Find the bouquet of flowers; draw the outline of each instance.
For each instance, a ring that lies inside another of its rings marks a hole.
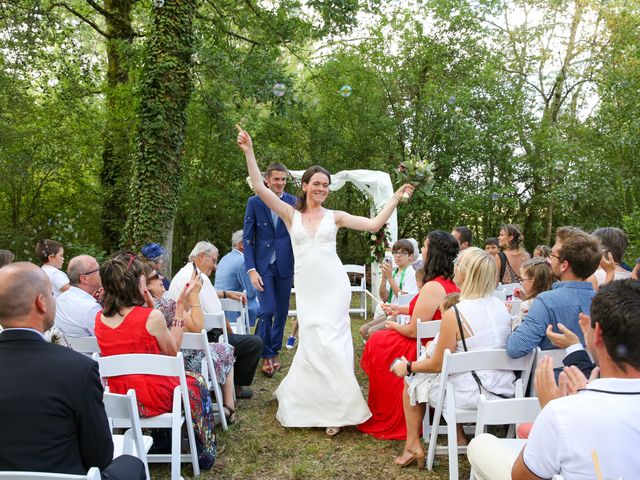
[[[380,263],[384,260],[386,248],[390,248],[391,241],[390,234],[388,230],[388,224],[385,224],[379,231],[374,233],[370,235],[370,244],[371,252],[370,263],[376,262]]]
[[[411,183],[415,188],[415,193],[421,193],[427,195],[431,194],[434,186],[433,177],[434,163],[421,158],[419,154],[414,155],[407,155],[407,160],[399,164],[397,168],[397,176],[401,183]],[[403,196],[403,201],[407,201],[409,196],[406,192]]]

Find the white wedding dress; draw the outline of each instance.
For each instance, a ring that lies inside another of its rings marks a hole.
[[[276,417],[284,427],[336,427],[361,424],[372,416],[364,399],[354,373],[354,355],[348,310],[351,298],[349,279],[336,252],[336,228],[333,211],[327,210],[318,227],[315,238],[311,238],[303,226],[300,212],[295,210],[290,233],[295,261],[295,281],[299,334],[299,345],[288,373],[274,393],[279,403]]]

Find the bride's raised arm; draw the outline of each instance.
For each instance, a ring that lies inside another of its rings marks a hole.
[[[256,193],[271,210],[273,211],[290,227],[294,211],[292,206],[283,201],[274,193],[264,185],[264,180],[257,164],[252,144],[252,140],[248,133],[237,124],[238,134],[237,141],[238,145],[245,154],[248,172],[253,186]]]
[[[346,212],[338,211],[334,213],[337,227],[344,227],[360,231],[378,232],[387,221],[401,200],[404,193],[407,192],[410,196],[415,189],[412,185],[407,183],[398,189],[394,194],[387,202],[383,208],[374,218],[370,218],[352,215]]]

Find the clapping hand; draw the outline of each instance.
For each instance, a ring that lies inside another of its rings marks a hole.
[[[557,385],[556,385],[553,364],[553,359],[548,356],[544,356],[537,368],[534,380],[537,394],[541,407],[543,407],[552,400],[564,396],[574,394],[585,388],[587,384],[595,379],[599,377],[599,370],[596,366],[592,372],[589,379],[575,366],[565,367],[559,376]]]

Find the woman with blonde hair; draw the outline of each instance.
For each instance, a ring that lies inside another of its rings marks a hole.
[[[440,374],[446,348],[455,353],[467,351],[490,349],[502,349],[506,347],[506,338],[511,332],[510,316],[502,302],[492,295],[495,288],[496,264],[490,254],[478,248],[470,247],[461,253],[454,268],[454,281],[460,288],[460,301],[444,313],[439,334],[428,346],[425,353],[416,362],[409,362],[404,357],[392,367],[392,371],[399,377],[406,377],[403,395],[403,404],[407,427],[407,437],[403,454],[395,458],[394,463],[400,467],[405,467],[417,462],[419,470],[425,467],[425,455],[421,444],[420,431],[427,403],[434,407],[439,394]],[[485,370],[477,372],[481,386],[476,381],[470,372],[454,376],[449,380],[454,384],[457,408],[476,408],[481,393],[493,398],[514,394],[514,375],[512,371]],[[467,444],[462,425],[458,425],[458,443]]]
[[[500,231],[498,239],[499,245],[502,251],[494,258],[498,269],[497,273],[498,283],[507,284],[517,283],[521,281],[519,274],[521,264],[530,257],[522,245],[525,239],[519,226],[514,224],[505,224],[500,227]]]

